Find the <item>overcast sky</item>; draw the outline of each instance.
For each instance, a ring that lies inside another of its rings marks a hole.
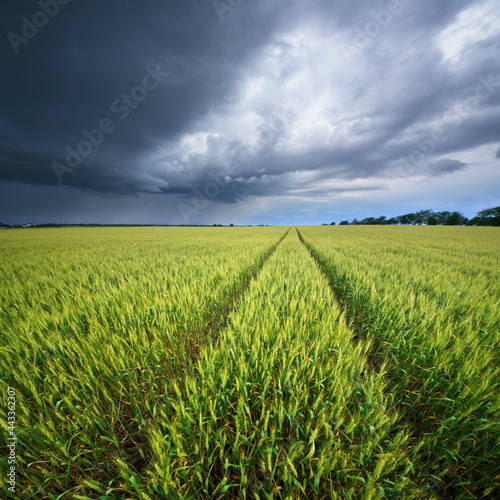
[[[19,0],[0,7],[1,60],[0,97],[0,220],[7,224],[29,222],[183,224],[317,224],[382,215],[393,216],[421,209],[460,210],[468,217],[485,208],[500,205],[500,4],[495,0],[385,0],[381,1],[313,0],[85,0]]]

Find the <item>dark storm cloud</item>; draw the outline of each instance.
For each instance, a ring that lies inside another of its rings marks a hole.
[[[48,2],[23,1],[2,7],[0,56],[3,63],[0,109],[0,181],[37,186],[63,186],[78,191],[124,195],[154,194],[173,197],[183,202],[218,185],[216,201],[233,204],[249,197],[290,195],[323,196],[349,191],[379,189],[382,178],[414,175],[435,178],[460,172],[466,167],[459,154],[498,142],[500,125],[500,59],[499,12],[494,3],[469,0],[446,2],[395,0],[373,2],[274,0],[245,1],[233,6],[229,2],[194,1],[74,1]],[[20,44],[27,23],[39,22],[43,4],[55,9],[35,35]],[[353,181],[372,179],[373,184],[353,185]]]
[[[190,122],[231,97],[231,88],[239,61],[257,44],[249,30],[242,30],[237,39],[228,41],[209,2],[152,2],[117,2],[75,2],[61,7],[58,15],[27,44],[19,46],[19,53],[15,54],[8,40],[1,45],[2,57],[8,68],[2,82],[1,121],[5,128],[4,147],[24,150],[27,157],[18,179],[25,182],[28,174],[34,184],[47,182],[46,169],[52,170],[46,159],[61,160],[66,154],[66,145],[74,148],[83,138],[81,130],[95,129],[104,116],[117,121],[117,131],[109,135],[92,156],[105,159],[108,151],[116,162],[132,167],[136,158],[149,149],[154,141],[178,137],[188,126]],[[132,104],[137,106],[123,122],[119,121],[122,115],[111,111],[111,104],[142,82],[147,66],[159,67],[172,76],[164,87],[148,95],[146,101]],[[22,34],[23,16],[29,19],[41,8],[34,2],[21,2],[3,16],[2,31]],[[12,169],[18,166],[18,158],[14,153],[11,164],[4,155],[2,167],[8,170],[6,178],[12,178]],[[52,183],[58,181],[52,172]]]

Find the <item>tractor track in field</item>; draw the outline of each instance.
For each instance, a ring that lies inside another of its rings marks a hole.
[[[214,312],[212,311],[207,312],[204,318],[204,325],[201,334],[208,341],[212,341],[214,344],[218,342],[219,332],[223,331],[228,325],[230,315],[238,306],[243,296],[253,280],[257,278],[263,267],[289,233],[290,227],[279,240],[267,250],[260,255],[255,263],[245,270],[241,274],[234,284],[231,295],[221,308]],[[197,359],[199,352],[197,351],[193,357],[193,362]]]
[[[339,281],[334,272],[330,271],[323,257],[310,243],[306,242],[299,230],[295,228],[298,234],[299,239],[309,253],[328,282],[330,290],[340,309],[345,316],[347,324],[354,334],[353,341],[368,341],[366,333],[369,322],[369,318],[365,318],[362,312],[354,310],[347,301],[344,294],[339,289]],[[383,362],[382,356],[378,351],[378,346],[377,343],[370,345],[370,350],[367,354],[367,367],[374,372],[378,373]]]

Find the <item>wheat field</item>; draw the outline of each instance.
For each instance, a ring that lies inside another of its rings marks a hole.
[[[499,296],[500,242],[496,228],[468,227],[326,227],[192,228],[72,228],[9,230],[0,234],[0,338],[1,441],[2,489],[6,498],[59,499],[421,499],[500,498]],[[11,442],[15,442],[15,489],[9,481]],[[14,412],[8,396],[15,393]]]

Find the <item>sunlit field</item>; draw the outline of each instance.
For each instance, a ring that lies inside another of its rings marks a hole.
[[[8,498],[57,499],[397,499],[500,499],[500,405],[499,320],[500,232],[489,227],[310,226],[295,228],[75,228],[6,230],[0,234],[0,355],[2,495]],[[10,466],[14,467],[16,491],[8,490]]]

